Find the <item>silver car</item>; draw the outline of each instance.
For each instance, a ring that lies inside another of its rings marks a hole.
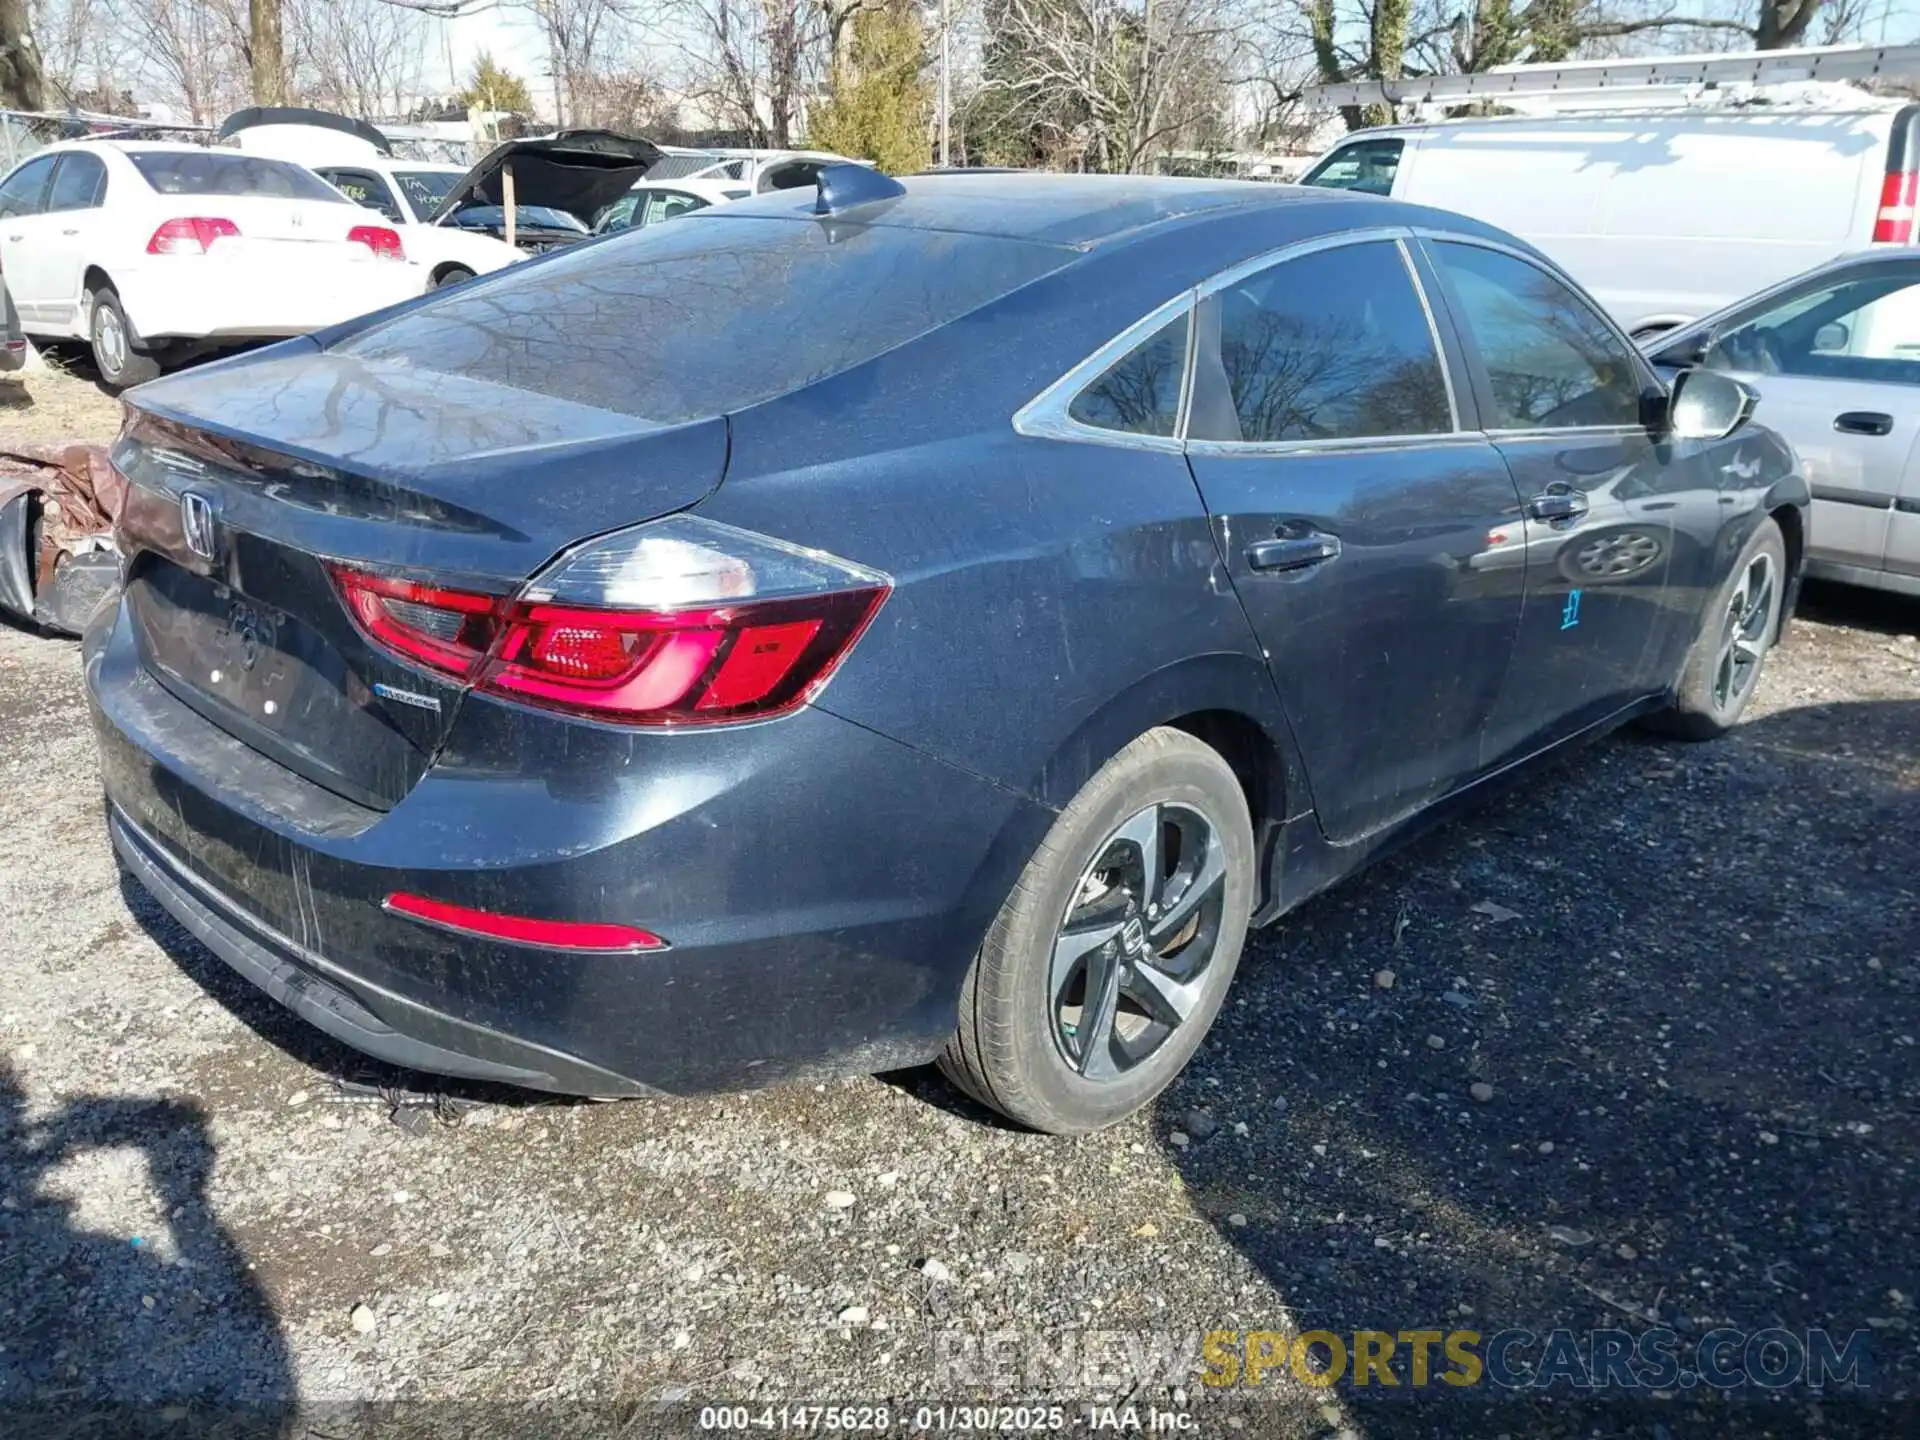
[[[1920,594],[1920,257],[1903,250],[1880,250],[1838,258],[1692,324],[1644,342],[1651,359],[1662,368],[1702,364],[1747,382],[1760,396],[1757,418],[1790,440],[1803,461],[1814,499],[1806,571],[1807,575],[1909,594]]]

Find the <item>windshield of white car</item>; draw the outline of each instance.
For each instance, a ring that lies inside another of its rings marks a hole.
[[[435,214],[448,194],[462,177],[460,172],[416,171],[395,171],[392,176],[405,194],[415,213],[424,218]]]
[[[248,196],[352,204],[308,170],[297,165],[245,155],[204,151],[141,151],[128,155],[136,168],[157,193],[172,195],[207,195]]]

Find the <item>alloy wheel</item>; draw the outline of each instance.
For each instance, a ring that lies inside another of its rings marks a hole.
[[[1170,803],[1152,805],[1133,814],[1101,845],[1076,886],[1054,940],[1048,989],[1052,1034],[1061,1055],[1077,1074],[1095,1082],[1117,1079],[1154,1055],[1200,1006],[1206,995],[1220,935],[1227,875],[1226,854],[1212,821],[1195,807]]]
[[[1777,575],[1772,555],[1762,551],[1751,558],[1742,572],[1727,607],[1712,685],[1712,702],[1722,715],[1735,711],[1743,704],[1756,683],[1768,644],[1775,606]]]
[[[118,314],[111,306],[96,302],[93,317],[93,346],[97,360],[109,379],[120,375],[126,367],[128,349],[125,329]]]

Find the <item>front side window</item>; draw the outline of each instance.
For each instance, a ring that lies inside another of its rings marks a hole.
[[[1523,430],[1636,425],[1640,421],[1643,378],[1626,344],[1589,304],[1552,274],[1516,256],[1474,245],[1443,242],[1432,245],[1432,254],[1450,282],[1485,367],[1491,387],[1494,414],[1484,417],[1488,429]]]
[[[349,199],[362,206],[376,210],[391,219],[399,220],[401,215],[390,190],[379,176],[371,172],[356,170],[331,170],[321,172],[323,177]]]
[[[128,158],[157,193],[169,195],[213,196],[240,196],[350,203],[308,169],[294,164],[233,153],[206,151],[133,151]]]
[[[1175,434],[1186,355],[1188,318],[1184,313],[1130,351],[1076,396],[1067,412],[1072,420],[1093,428],[1129,434],[1169,437]]]
[[[50,212],[96,208],[103,202],[107,177],[105,165],[97,156],[81,153],[68,153],[63,157],[54,177],[46,207]]]
[[[1377,240],[1319,251],[1280,263],[1223,289],[1206,303],[1217,308],[1217,363],[1205,352],[1196,358],[1196,395],[1189,439],[1259,443],[1324,441],[1439,434],[1454,429],[1446,383],[1429,322],[1397,243]],[[1201,388],[1210,377],[1232,403],[1202,403]]]
[[[1337,149],[1304,177],[1300,183],[1305,185],[1353,190],[1381,196],[1390,196],[1406,142],[1399,139],[1378,139],[1353,143]]]
[[[1920,385],[1920,267],[1903,265],[1825,284],[1778,301],[1760,315],[1718,336],[1704,363],[1712,368],[1743,372]]]
[[[58,157],[49,156],[29,161],[13,174],[0,189],[0,217],[9,217],[40,213],[48,182]]]
[[[639,194],[630,192],[602,210],[593,227],[594,233],[606,233],[631,227],[639,201]]]
[[[656,224],[679,215],[706,207],[708,202],[699,197],[681,192],[659,192],[648,197],[643,217],[638,223],[645,225]]]

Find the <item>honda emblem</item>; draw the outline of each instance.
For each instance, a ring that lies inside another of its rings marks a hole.
[[[216,533],[214,507],[208,497],[197,492],[189,491],[182,494],[180,500],[182,531],[186,544],[193,553],[209,561],[216,557]]]

